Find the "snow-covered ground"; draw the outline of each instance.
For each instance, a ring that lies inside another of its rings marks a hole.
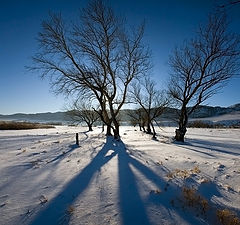
[[[74,127],[60,126],[55,129],[19,131],[0,131],[0,224],[4,225],[33,224],[45,225],[64,224],[92,224],[96,225],[115,224],[133,225],[150,224],[217,224],[217,209],[228,209],[240,216],[240,129],[188,129],[186,142],[182,144],[173,141],[174,128],[164,128],[160,130],[157,140],[152,140],[150,136],[132,127],[121,127],[121,133],[122,141],[116,141],[102,133],[100,128],[95,128],[93,132],[87,132],[85,127]],[[79,132],[80,146],[75,145],[75,132]]]

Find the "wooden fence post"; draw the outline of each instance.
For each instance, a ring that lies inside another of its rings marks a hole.
[[[79,145],[79,140],[78,133],[76,133],[76,145],[80,146]]]

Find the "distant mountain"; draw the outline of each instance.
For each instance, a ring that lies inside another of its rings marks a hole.
[[[220,107],[218,106],[214,107],[210,106],[206,106],[202,105],[198,107],[195,111],[195,112],[192,113],[191,118],[202,118],[209,117],[218,116],[235,112],[240,111],[240,104],[236,104],[228,107]]]
[[[60,123],[70,121],[70,119],[67,114],[66,112],[54,112],[56,113],[46,112],[48,113],[44,113],[28,114],[20,113],[9,115],[1,115],[0,113],[0,120],[9,120],[24,121],[35,122],[39,122]]]
[[[0,113],[0,120],[15,120],[20,121],[41,122],[45,122],[58,123],[56,122],[66,123],[71,121],[71,119],[67,114],[66,112],[56,112],[54,113],[49,112],[45,113],[27,114],[20,113],[9,115],[1,115]],[[205,118],[218,116],[227,114],[231,113],[240,112],[240,104],[236,104],[228,107],[220,107],[218,106],[216,107],[200,105],[196,110],[191,116],[191,118]],[[176,117],[177,113],[178,110],[173,108],[167,108],[164,113],[161,117],[164,118],[169,119],[173,119]],[[123,109],[125,110],[121,110],[119,118],[123,121],[128,121],[131,119],[128,115],[131,110],[127,109]]]

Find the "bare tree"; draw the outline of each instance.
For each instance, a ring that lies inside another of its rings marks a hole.
[[[72,121],[76,122],[77,123],[81,123],[83,122],[87,124],[89,132],[90,131],[94,130],[92,128],[95,122],[97,122],[99,119],[99,115],[95,110],[94,112],[93,107],[90,101],[84,100],[86,101],[78,101],[74,102],[72,106],[70,108],[72,109],[67,111],[67,114],[71,117]]]
[[[143,83],[142,84],[138,83],[133,84],[133,88],[131,92],[132,94],[133,101],[139,105],[145,113],[146,123],[147,128],[146,131],[149,134],[153,134],[153,138],[157,137],[156,136],[156,132],[154,126],[154,122],[164,111],[169,102],[165,95],[165,93],[156,89],[155,82],[149,79],[150,78],[145,78]]]
[[[148,69],[149,65],[149,55],[148,51],[142,43],[142,39],[144,31],[144,26],[140,26],[132,32],[128,32],[124,25],[114,14],[113,10],[109,7],[101,0],[94,0],[89,3],[87,7],[81,10],[78,23],[65,25],[60,14],[54,14],[50,15],[50,20],[42,22],[42,31],[39,35],[40,50],[33,58],[35,65],[30,68],[40,70],[43,77],[49,75],[56,93],[63,93],[67,94],[80,93],[97,100],[100,106],[99,114],[102,120],[107,126],[107,134],[110,135],[113,128],[114,138],[119,138],[119,123],[117,119],[119,112],[126,100],[128,91],[129,84],[136,78],[143,75]]]
[[[228,31],[228,24],[226,20],[226,16],[223,14],[217,14],[215,15],[210,15],[206,26],[200,26],[196,38],[190,41],[185,43],[183,47],[175,49],[172,56],[170,58],[170,64],[172,71],[169,86],[169,93],[180,107],[180,111],[178,121],[179,126],[176,130],[176,134],[175,139],[179,141],[184,141],[189,115],[204,101],[216,93],[225,85],[227,81],[239,71],[239,48],[240,44],[238,36],[229,32]]]
[[[145,111],[141,108],[139,108],[135,110],[130,110],[127,115],[130,117],[130,121],[133,126],[134,126],[138,125],[140,130],[141,131],[142,131],[146,132],[145,128],[147,121],[147,117]]]
[[[236,0],[232,1],[233,0],[227,0],[229,1],[225,1],[227,2],[221,5],[220,4],[220,8],[232,7],[233,6],[237,4],[240,4],[240,0]]]

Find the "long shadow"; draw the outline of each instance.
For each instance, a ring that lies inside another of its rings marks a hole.
[[[71,145],[69,146],[69,150],[65,152],[63,152],[63,153],[58,155],[50,161],[49,160],[48,164],[56,161],[62,158],[63,158],[73,151],[77,148],[78,148],[80,147],[76,144]]]
[[[47,162],[47,164],[55,162],[59,160],[64,158],[76,149],[80,147],[80,146],[76,144],[73,144],[68,146],[70,148],[66,151],[65,151],[58,155],[54,158],[51,160]],[[85,135],[85,137],[86,138],[82,139],[79,140],[80,144],[88,139],[89,137],[87,133],[89,132],[88,131],[80,133]]]
[[[99,171],[102,166],[111,160],[114,156],[118,155],[119,186],[120,212],[123,225],[138,224],[149,225],[150,223],[145,207],[138,190],[136,177],[130,167],[130,163],[147,177],[154,180],[155,183],[160,178],[151,171],[151,170],[130,156],[126,151],[126,147],[122,141],[116,141],[111,137],[107,137],[106,143],[89,164],[81,171],[81,173],[71,180],[55,198],[35,217],[31,224],[34,225],[57,224],[63,220],[63,216],[66,212],[68,208],[81,194],[90,184],[93,177],[96,172]],[[65,218],[64,220],[64,224],[68,224],[69,219]],[[113,150],[111,155],[106,156],[109,150]],[[159,185],[163,182],[157,182]]]
[[[199,153],[206,155],[212,158],[216,158],[217,157],[213,154],[208,153],[203,151],[197,150],[193,148],[187,147],[189,145],[178,145],[178,147],[180,147],[184,149],[186,149]]]
[[[209,151],[214,151],[222,153],[227,154],[238,156],[240,155],[240,149],[238,144],[221,143],[208,141],[205,140],[201,140],[191,139],[191,145],[195,147],[206,149],[211,150]],[[234,152],[229,150],[223,150],[229,148],[233,148],[237,150],[238,151]]]
[[[144,225],[148,225],[152,224],[151,219],[152,215],[147,212],[146,207],[151,205],[160,206],[164,208],[169,217],[172,217],[171,211],[170,209],[172,208],[169,197],[170,193],[163,193],[158,195],[154,194],[150,194],[152,190],[149,190],[149,195],[145,197],[145,201],[140,195],[139,190],[139,186],[144,184],[144,181],[138,180],[136,176],[131,168],[134,167],[142,175],[149,181],[150,181],[157,186],[155,187],[162,191],[167,185],[166,181],[163,179],[152,170],[146,166],[138,160],[134,158],[126,152],[126,147],[121,141],[119,144],[118,158],[119,172],[119,191],[120,207],[122,223],[120,224],[127,225],[131,225],[135,224]],[[171,188],[171,198],[178,194],[180,190],[176,185],[172,184],[170,190]],[[181,218],[186,221],[189,221],[189,215],[181,214]],[[192,224],[199,224],[196,218],[190,218]],[[161,224],[161,218],[158,223]],[[155,220],[154,224],[157,222]],[[173,221],[175,220],[173,217]]]
[[[193,139],[189,139],[189,142],[180,142],[174,141],[174,142],[177,146],[191,150],[197,152],[208,155],[208,156],[215,157],[214,154],[209,153],[202,151],[190,148],[189,147],[189,146],[196,147],[201,149],[213,151],[226,154],[237,156],[240,156],[240,149],[238,144],[221,143],[212,141],[202,140]],[[234,149],[236,149],[236,152],[228,150],[224,150],[229,148]]]
[[[138,179],[133,170],[133,168],[136,170],[148,180],[155,184],[162,191],[166,183],[161,177],[139,161],[127,153],[125,144],[121,141],[115,141],[112,137],[108,137],[103,147],[86,167],[64,187],[62,191],[41,210],[31,222],[30,225],[52,225],[61,223],[68,224],[70,220],[70,215],[67,215],[67,210],[69,206],[73,204],[78,197],[88,188],[95,174],[107,163],[115,156],[118,155],[118,165],[119,187],[118,193],[119,197],[119,205],[121,224],[124,225],[130,225],[134,224],[149,225],[151,224],[151,218],[146,209],[147,205],[161,205],[167,210],[170,206],[168,201],[166,201],[167,196],[161,195],[158,198],[149,196],[144,200],[142,196],[140,195],[139,186],[143,184],[142,179]],[[175,193],[175,188],[177,191],[177,187],[172,187],[171,193]],[[113,150],[112,155],[107,155],[109,150]],[[170,211],[168,216],[171,216]],[[180,216],[184,217],[186,216],[182,215]]]
[[[112,144],[111,137],[108,137],[106,143],[91,162],[82,170],[80,174],[73,178],[54,199],[37,215],[31,223],[33,225],[51,225],[58,224],[62,218],[64,214],[66,214],[68,208],[75,200],[89,185],[94,174],[105,164],[114,157],[117,153],[114,153],[110,156],[105,157],[105,156],[109,150],[115,148]]]
[[[119,145],[118,152],[118,160],[119,182],[119,190],[120,208],[121,214],[122,224],[127,225],[137,224],[148,225],[150,224],[149,218],[145,209],[144,204],[138,191],[137,182],[136,178],[133,172],[130,167],[131,159],[131,157],[127,154],[125,144],[124,146],[123,142],[118,142],[120,143],[116,143]]]

